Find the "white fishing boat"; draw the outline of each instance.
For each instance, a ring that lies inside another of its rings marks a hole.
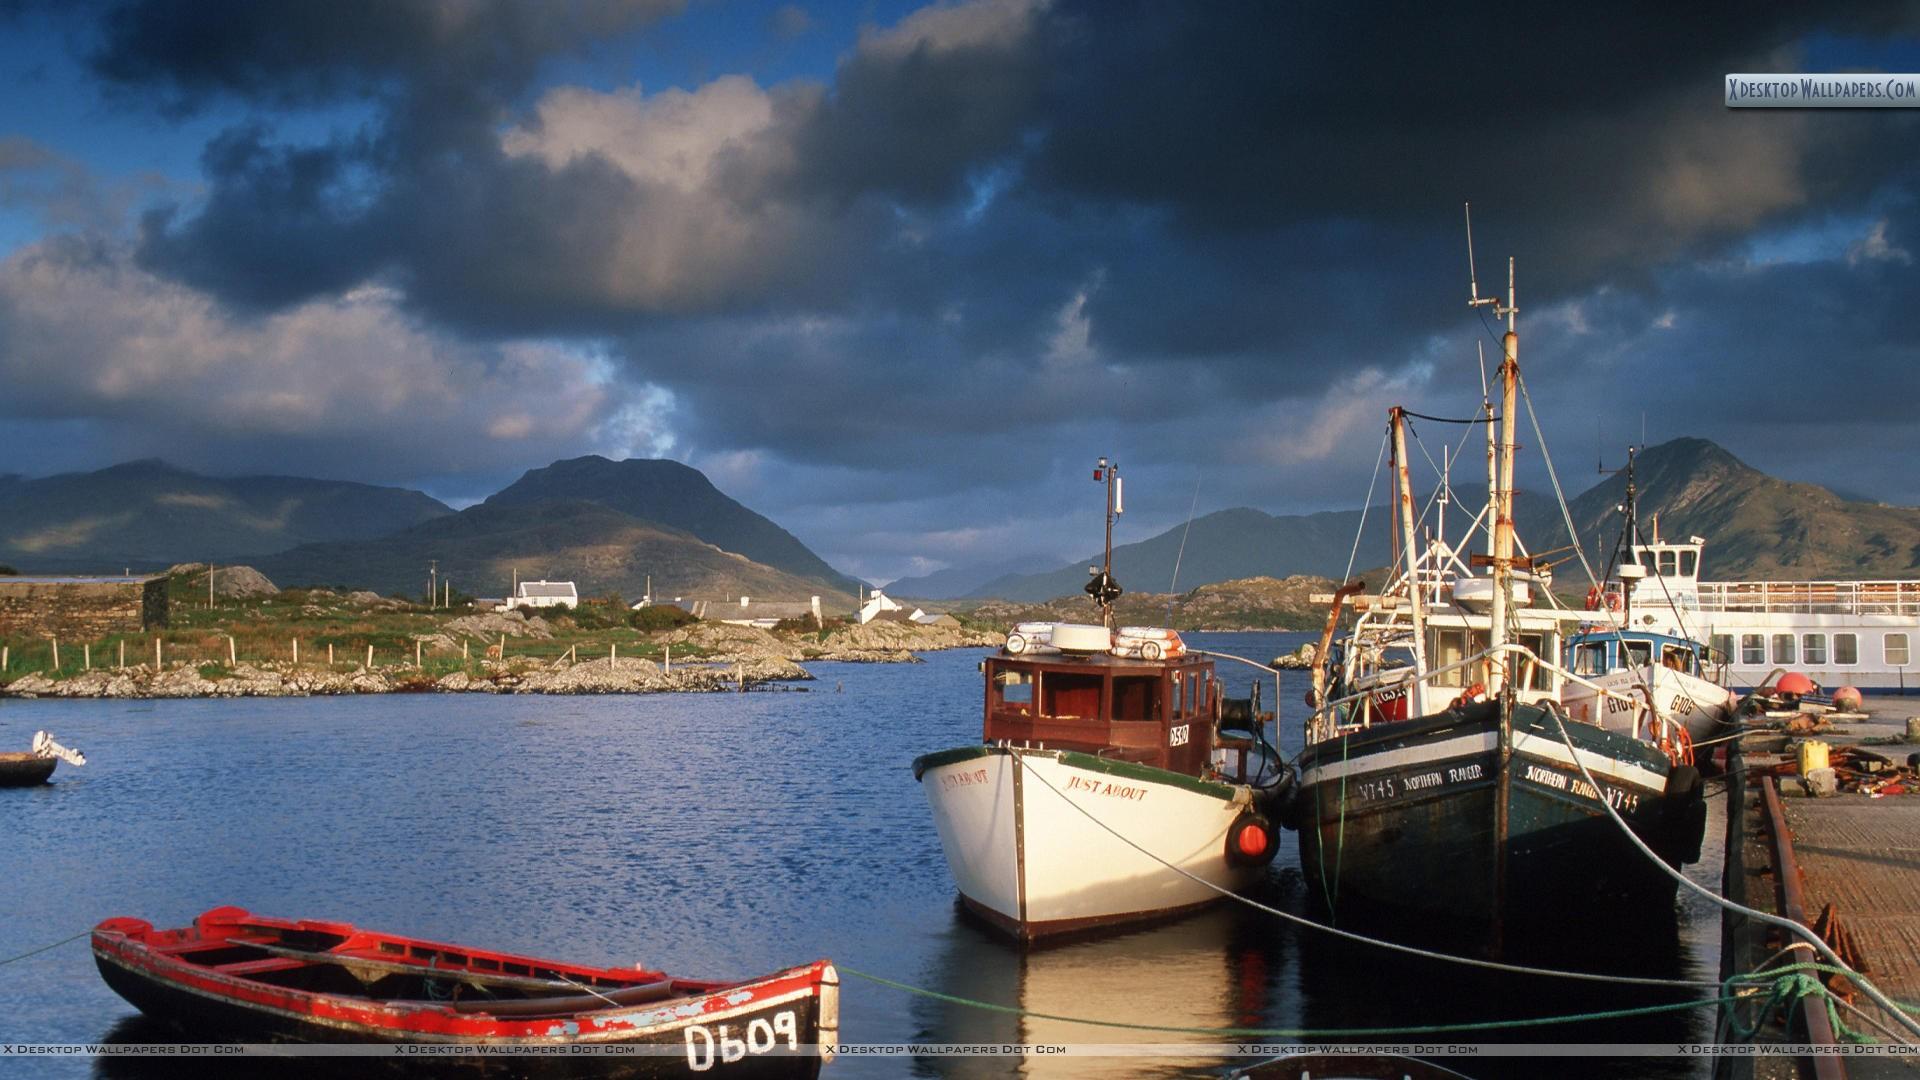
[[[918,757],[912,767],[925,792],[954,879],[965,906],[1022,941],[1181,913],[1218,900],[1265,870],[1278,846],[1278,829],[1265,811],[1283,786],[1279,755],[1264,738],[1256,707],[1240,729],[1222,725],[1226,702],[1212,659],[1187,648],[1176,632],[1147,626],[1112,633],[1111,523],[1118,510],[1118,480],[1104,458],[1097,476],[1108,484],[1108,557],[1089,585],[1105,625],[1021,624],[1003,650],[982,662],[986,700],[981,742]]]

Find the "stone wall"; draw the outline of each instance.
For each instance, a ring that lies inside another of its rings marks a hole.
[[[56,579],[0,576],[0,637],[57,637],[74,641],[96,640],[117,633],[135,633],[167,626],[168,621],[166,578],[82,578]]]

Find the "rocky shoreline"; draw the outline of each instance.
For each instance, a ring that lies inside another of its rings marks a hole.
[[[149,666],[97,670],[56,678],[37,673],[23,674],[0,688],[0,696],[31,698],[168,698],[291,697],[424,692],[469,693],[588,694],[740,691],[814,679],[801,662],[917,662],[916,652],[999,645],[1000,635],[962,629],[886,623],[840,628],[826,634],[777,634],[751,627],[702,622],[658,637],[658,646],[683,655],[668,666],[639,657],[545,660],[527,657],[480,660],[442,674],[406,663],[368,669],[361,665],[319,665],[269,661],[222,664],[175,662],[157,671]]]

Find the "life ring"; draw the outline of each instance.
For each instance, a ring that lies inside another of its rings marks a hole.
[[[1675,765],[1694,765],[1694,748],[1691,734],[1681,722],[1659,720],[1650,709],[1647,724],[1647,741],[1651,742]]]
[[[1603,592],[1597,585],[1590,587],[1586,596],[1584,608],[1590,611],[1599,609],[1603,601]]]
[[[1604,604],[1607,611],[1612,612],[1619,612],[1621,609],[1621,601],[1619,595],[1615,593],[1609,592],[1604,595]]]

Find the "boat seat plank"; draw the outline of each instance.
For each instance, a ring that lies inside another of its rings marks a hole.
[[[233,947],[247,947],[266,948],[279,939],[274,937],[246,935],[238,935],[222,939],[193,939],[169,945],[149,945],[149,950],[157,955],[174,956]]]
[[[271,957],[271,958],[215,965],[210,969],[222,974],[245,977],[301,968],[310,966],[308,961],[293,958]]]
[[[672,980],[664,979],[657,982],[604,991],[601,995],[584,994],[515,1000],[495,1000],[483,998],[467,998],[456,1001],[389,1001],[384,1004],[398,1008],[437,1006],[461,1013],[486,1013],[499,1017],[523,1017],[573,1014],[617,1007],[628,1007],[667,999],[675,995]]]
[[[477,971],[460,967],[429,967],[426,963],[396,961],[370,952],[316,952],[294,949],[283,946],[261,944],[259,948],[276,956],[316,963],[322,963],[480,984],[525,989],[578,991],[581,983]]]

